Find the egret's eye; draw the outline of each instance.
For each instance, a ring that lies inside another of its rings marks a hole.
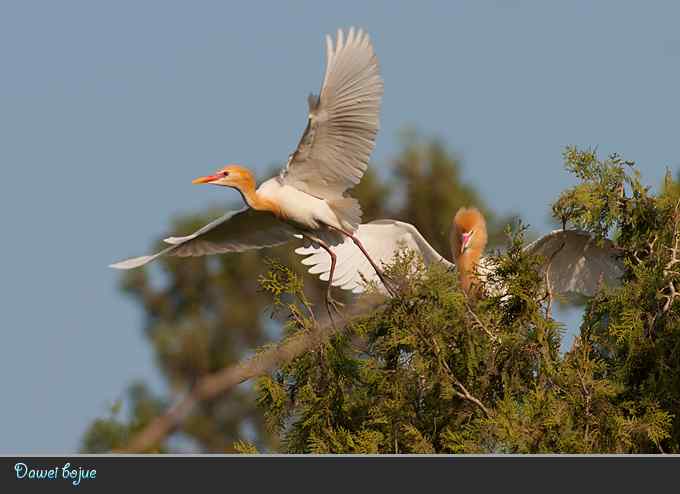
[[[225,177],[229,176],[229,171],[226,171],[226,170],[222,172],[223,176]]]

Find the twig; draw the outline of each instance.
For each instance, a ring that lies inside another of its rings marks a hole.
[[[477,405],[483,411],[487,418],[491,418],[491,413],[479,399],[470,394],[463,384],[459,381],[452,374],[450,375],[455,385],[459,387],[462,393],[458,392],[458,395],[469,401]],[[448,365],[445,366],[448,367]]]
[[[439,360],[446,372],[450,380],[460,389],[454,390],[458,396],[475,404],[483,411],[487,418],[491,418],[491,413],[483,403],[478,398],[474,397],[456,377],[450,368],[446,360],[441,357],[441,351],[435,339],[433,337],[432,341]]]
[[[674,214],[673,247],[666,247],[671,253],[670,259],[664,267],[663,273],[665,278],[669,278],[667,286],[661,291],[661,297],[667,299],[661,311],[666,313],[670,308],[675,298],[680,297],[680,293],[676,290],[674,277],[678,275],[678,272],[670,269],[680,262],[680,233],[679,229],[680,223],[680,200],[676,204]],[[664,293],[667,289],[669,293]]]
[[[589,435],[590,427],[590,423],[593,417],[591,409],[591,405],[592,399],[590,391],[585,383],[584,378],[579,369],[577,367],[576,372],[580,382],[586,403],[585,410],[586,418],[587,418],[584,432],[586,444],[590,447],[590,433]]]
[[[566,241],[563,241],[560,247],[553,252],[550,256],[546,267],[545,274],[546,296],[548,300],[546,307],[546,318],[550,318],[553,300],[553,293],[550,281],[550,277],[549,275],[552,263],[557,255],[566,245]]]
[[[494,335],[482,322],[476,314],[472,309],[467,301],[465,303],[468,312],[473,318],[477,324],[489,337],[493,342],[498,342],[499,340],[498,336]]]

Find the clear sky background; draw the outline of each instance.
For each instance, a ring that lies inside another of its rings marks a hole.
[[[678,2],[568,1],[334,2],[6,1],[0,3],[0,214],[2,241],[0,264],[0,386],[0,453],[74,453],[89,421],[104,414],[132,380],[142,378],[160,387],[148,343],[142,338],[142,311],[118,292],[119,273],[105,267],[113,260],[146,253],[152,241],[167,232],[170,216],[238,200],[235,192],[191,186],[191,179],[232,161],[260,169],[284,161],[296,144],[305,123],[307,93],[319,89],[324,63],[323,35],[350,25],[365,27],[372,36],[385,80],[384,104],[374,163],[385,163],[399,151],[399,129],[413,125],[425,134],[439,136],[464,159],[464,177],[478,187],[494,210],[518,212],[538,233],[548,229],[549,203],[574,180],[562,169],[561,153],[565,145],[597,146],[602,156],[614,151],[638,162],[646,183],[657,187],[667,166],[677,171],[680,160],[680,39]]]

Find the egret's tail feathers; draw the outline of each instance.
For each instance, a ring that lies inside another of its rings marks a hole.
[[[333,210],[343,224],[344,227],[352,232],[356,230],[361,222],[362,212],[360,204],[358,200],[352,197],[344,197],[340,198],[334,199],[328,201],[329,205]]]

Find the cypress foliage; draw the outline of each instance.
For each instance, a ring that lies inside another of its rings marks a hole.
[[[670,175],[657,196],[642,185],[634,164],[614,155],[600,161],[593,151],[568,148],[564,155],[566,167],[580,179],[579,184],[563,193],[553,205],[554,216],[566,225],[587,229],[601,239],[611,234],[620,246],[626,269],[623,287],[603,290],[588,302],[580,332],[565,355],[559,352],[563,329],[550,315],[550,299],[535,268],[539,260],[523,252],[523,226],[508,230],[507,251],[495,255],[499,267],[491,279],[505,286],[504,294],[475,301],[467,298],[457,285],[456,275],[437,266],[414,268],[414,254],[398,255],[388,273],[402,281],[400,294],[316,351],[302,356],[258,382],[259,405],[264,409],[269,426],[280,435],[284,451],[296,453],[624,453],[680,452],[678,409],[680,401],[680,330],[677,288],[680,275],[680,192]],[[287,286],[292,297],[303,300],[298,281]],[[277,266],[268,276],[293,275],[287,268]],[[288,331],[307,330],[293,319]]]
[[[644,186],[635,165],[615,154],[601,160],[593,150],[565,149],[565,167],[578,178],[578,184],[564,191],[551,206],[554,218],[567,228],[581,228],[617,243],[626,268],[621,288],[604,288],[586,304],[580,330],[567,352],[559,353],[566,330],[551,316],[553,301],[535,267],[542,260],[525,252],[525,225],[500,219],[485,208],[475,190],[460,181],[459,163],[439,143],[412,136],[393,164],[394,176],[386,181],[369,173],[354,192],[365,206],[365,221],[386,216],[411,222],[443,253],[448,249],[446,241],[451,216],[459,206],[477,204],[490,217],[492,246],[503,246],[492,255],[498,267],[488,280],[505,288],[497,295],[470,300],[459,287],[456,273],[435,265],[428,268],[411,252],[401,252],[388,267],[388,275],[399,282],[399,293],[316,348],[292,360],[250,386],[241,386],[224,396],[200,404],[178,433],[164,439],[153,451],[194,450],[201,451],[337,453],[680,453],[680,186],[669,173],[657,193]],[[315,331],[315,310],[322,310],[323,283],[306,275],[288,246],[270,251],[202,259],[163,259],[163,281],[156,284],[145,270],[125,277],[123,289],[142,305],[146,314],[145,330],[170,393],[155,395],[142,385],[134,385],[108,417],[93,421],[83,440],[83,450],[99,452],[119,448],[203,376],[234,363],[267,340]],[[182,218],[176,231],[189,231],[207,218],[203,215]],[[386,205],[382,198],[389,195],[399,200]],[[275,259],[264,265],[265,256]]]

